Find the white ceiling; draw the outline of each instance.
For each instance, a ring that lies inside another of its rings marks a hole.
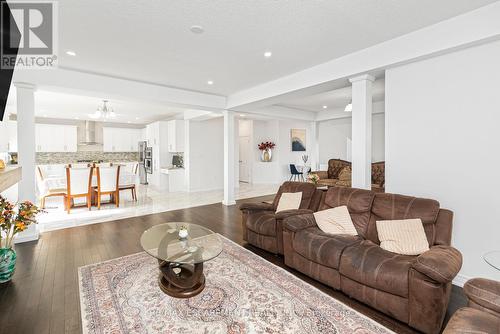
[[[35,97],[35,117],[80,120],[95,120],[88,116],[94,113],[99,105],[102,105],[102,99],[91,97],[54,92],[44,91],[37,91]],[[111,100],[109,102],[117,115],[115,119],[106,121],[110,122],[140,124],[147,124],[157,120],[165,119],[173,116],[183,111],[183,109],[168,107],[161,105],[131,101]],[[16,89],[11,89],[7,103],[6,114],[16,114],[15,100],[16,96]]]
[[[248,0],[169,0],[157,1],[135,0],[60,0],[59,25],[60,66],[92,72],[206,92],[227,95],[330,60],[438,22],[493,2],[494,0],[392,0],[377,1],[355,0]],[[189,29],[193,25],[204,26],[205,32],[198,35],[191,33]],[[64,54],[68,50],[76,51],[77,57],[72,57]],[[263,53],[270,50],[274,55],[268,59],[264,58]],[[207,80],[214,80],[214,85],[207,85]]]
[[[342,109],[352,100],[352,90],[350,86],[314,95],[306,97],[288,99],[279,104],[280,106],[303,110],[307,111],[318,112]],[[378,79],[373,84],[373,102],[385,101],[385,79]],[[326,110],[323,106],[327,106]]]

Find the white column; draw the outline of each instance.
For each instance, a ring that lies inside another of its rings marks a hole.
[[[312,121],[311,124],[312,134],[311,132],[312,144],[312,148],[310,160],[310,164],[312,171],[318,171],[320,162],[319,159],[319,126],[320,122],[316,121]]]
[[[235,121],[234,112],[227,110],[223,111],[224,119],[224,193],[223,204],[227,206],[235,204],[235,168],[236,164],[235,147]]]
[[[24,83],[14,83],[17,95],[17,126],[18,148],[18,162],[22,169],[22,179],[18,185],[18,200],[21,201],[29,200],[36,204],[36,181],[35,177],[36,157],[36,153],[35,148],[36,144],[35,133],[35,100],[34,95],[36,87],[32,84]],[[18,235],[15,242],[21,242],[37,240],[39,235],[37,225],[31,225],[28,229]]]
[[[375,79],[373,76],[365,74],[350,79],[352,86],[352,178],[352,187],[367,189],[371,189],[371,172],[372,128],[372,85]]]

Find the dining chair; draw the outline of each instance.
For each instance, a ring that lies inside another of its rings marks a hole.
[[[93,168],[91,167],[78,168],[72,167],[67,167],[66,170],[67,187],[66,204],[66,209],[69,214],[75,198],[86,198],[86,205],[90,211],[91,209],[91,188]]]
[[[52,187],[52,185],[49,181],[51,180],[46,179],[45,174],[42,170],[40,166],[37,166],[37,183],[39,192],[40,202],[40,208],[45,209],[46,198],[51,197],[63,197],[63,202],[66,207],[66,201],[67,189],[65,188]]]
[[[102,167],[96,167],[97,187],[92,189],[93,193],[97,201],[97,206],[100,210],[101,202],[101,195],[110,195],[110,203],[114,203],[119,208],[119,187],[120,167],[122,166],[116,165],[118,166]]]
[[[297,181],[301,181],[300,180],[304,181],[303,173],[299,171],[298,170],[294,164],[290,164],[289,166],[290,166],[291,177],[290,177],[289,181],[292,181],[292,179]]]
[[[137,202],[137,195],[136,190],[137,176],[139,163],[134,163],[136,164],[132,165],[131,173],[124,173],[120,176],[119,187],[119,191],[130,190],[132,195],[132,199]]]

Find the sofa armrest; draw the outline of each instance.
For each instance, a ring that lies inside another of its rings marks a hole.
[[[414,269],[439,283],[450,283],[458,273],[462,265],[462,254],[456,249],[449,246],[433,246],[430,250],[421,254],[412,265]]]
[[[311,214],[313,213],[313,211],[309,209],[297,209],[295,210],[286,210],[278,212],[275,214],[275,218],[278,220],[283,220],[290,217],[298,215]]]
[[[490,311],[495,315],[500,316],[500,282],[488,279],[482,278],[474,278],[466,282],[463,288],[464,293],[468,297],[469,301],[469,306],[473,307],[477,305],[481,308],[485,308]]]
[[[312,213],[297,215],[286,218],[283,223],[283,227],[288,230],[294,232],[307,228],[317,226],[314,216]]]
[[[268,203],[260,203],[248,202],[246,203],[242,203],[240,206],[240,210],[255,211],[274,211],[274,208],[272,204]]]

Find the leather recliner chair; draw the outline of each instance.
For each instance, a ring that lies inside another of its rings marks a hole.
[[[317,226],[313,214],[298,215],[287,218],[283,224],[283,239],[285,264],[368,305],[425,333],[438,333],[441,329],[448,305],[451,289],[451,282],[461,268],[462,256],[456,249],[450,246],[453,214],[450,210],[440,209],[438,202],[434,200],[348,188],[333,187],[328,190],[322,199],[319,210],[346,205],[359,235],[332,235],[322,232]],[[381,248],[376,229],[376,221],[381,220],[410,219],[408,218],[421,218],[431,250],[417,256],[409,256],[392,253]]]
[[[282,224],[284,219],[291,216],[300,214],[309,213],[316,211],[319,205],[323,191],[316,189],[316,186],[311,183],[299,182],[285,182],[279,189],[277,194],[274,199],[272,204],[266,203],[245,203],[241,204],[240,209],[242,212],[242,217],[243,239],[252,245],[270,252],[277,254],[283,254]],[[299,209],[295,210],[288,210],[275,213],[282,193],[294,193],[296,192],[302,192],[302,198]]]

